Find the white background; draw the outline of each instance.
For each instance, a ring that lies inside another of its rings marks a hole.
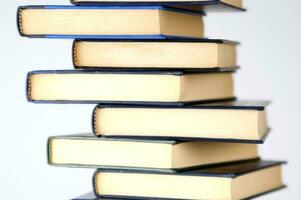
[[[0,152],[1,163],[0,178],[0,199],[41,199],[45,200],[68,199],[91,190],[91,177],[94,170],[88,169],[71,169],[48,166],[46,156],[46,142],[48,136],[53,135],[88,132],[91,128],[91,113],[93,105],[41,105],[27,103],[25,96],[25,78],[28,71],[36,69],[72,69],[71,54],[71,40],[28,39],[19,37],[16,27],[16,10],[18,5],[35,4],[68,4],[68,1],[50,0],[41,1],[10,0],[1,2],[0,35],[0,76],[1,99],[0,108],[1,115],[0,120],[1,127]],[[212,38],[221,38],[237,40],[242,43],[239,49],[239,64],[243,67],[236,75],[236,95],[244,99],[272,99],[273,103],[269,110],[269,120],[272,131],[265,144],[260,149],[262,157],[270,159],[284,159],[290,162],[284,169],[284,180],[289,185],[288,189],[265,196],[260,199],[296,199],[300,198],[299,183],[300,179],[299,174],[301,168],[300,153],[300,110],[300,34],[301,2],[297,0],[245,0],[248,13],[228,13],[210,14],[205,18],[206,34]]]

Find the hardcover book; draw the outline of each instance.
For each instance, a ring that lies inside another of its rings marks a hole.
[[[242,0],[71,0],[72,3],[76,5],[144,5],[142,6],[149,5],[161,5],[174,7],[181,8],[189,10],[208,11],[234,11],[238,10],[239,11],[245,11]]]
[[[233,99],[233,88],[232,73],[228,72],[206,73],[187,73],[180,71],[171,71],[167,72],[161,71],[153,71],[149,72],[145,71],[108,71],[68,70],[62,70],[54,71],[34,71],[28,73],[27,84],[27,95],[29,101],[45,103],[97,103],[112,104],[116,103],[129,104],[151,104],[178,105],[191,104],[196,102],[213,101],[228,99]]]
[[[282,181],[281,166],[285,162],[271,161],[258,161],[254,161],[231,164],[216,167],[173,173],[144,172],[125,170],[97,170],[94,176],[94,188],[95,194],[99,197],[104,197],[113,198],[117,197],[127,199],[145,198],[158,199],[166,198],[171,199],[245,199],[284,187]]]
[[[132,137],[161,138],[172,138],[178,140],[202,140],[223,141],[244,142],[263,143],[265,137],[269,129],[266,116],[266,108],[269,102],[263,101],[225,101],[225,102],[191,105],[183,107],[167,106],[155,106],[115,105],[98,105],[95,109],[93,115],[93,130],[97,136],[116,137]]]
[[[67,136],[58,136],[50,137],[48,141],[48,159],[50,164],[59,166],[82,167],[103,168],[128,169],[166,171],[180,171],[201,166],[210,166],[222,163],[231,162],[254,159],[258,158],[257,145],[253,144],[213,142],[197,142],[193,141],[189,142],[178,142],[174,140],[149,140],[143,139],[109,138],[97,137],[90,135],[69,135]]]
[[[202,14],[195,12],[161,6],[89,6],[85,7],[81,6],[55,6],[49,5],[47,6],[23,6],[18,9],[18,23],[19,31],[22,36],[35,37],[58,38],[88,38],[111,39],[133,38],[140,39],[154,39],[177,38],[203,38],[203,25]]]
[[[100,200],[104,199],[111,200],[118,200],[121,198],[107,198],[101,197],[103,198],[97,198],[95,194],[93,193],[95,192],[89,192],[87,193],[86,193],[82,195],[72,199],[70,200]],[[274,192],[278,191],[282,189],[286,188],[286,186],[285,186],[272,190],[258,194],[253,196],[247,199],[250,199],[258,197]],[[141,199],[141,200],[144,198],[136,198],[138,197],[134,198],[135,199]],[[166,199],[168,199],[167,197]]]
[[[236,57],[236,47],[237,43],[231,41],[211,39],[180,40],[176,40],[171,40],[116,40],[112,41],[102,40],[75,40],[73,47],[73,61],[75,68],[91,69],[95,68],[100,69],[122,69],[126,68],[135,69],[158,69],[156,70],[181,69],[187,71],[229,70],[237,68]]]

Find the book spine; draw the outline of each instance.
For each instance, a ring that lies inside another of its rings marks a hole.
[[[28,72],[26,77],[25,92],[26,98],[28,102],[32,102],[32,100],[30,96],[31,94],[31,78],[32,72]]]
[[[78,41],[76,38],[73,42],[72,47],[72,63],[74,68],[77,69],[80,67],[78,66],[77,65],[77,47]]]
[[[17,29],[20,36],[24,37],[25,35],[23,34],[22,25],[22,19],[21,15],[22,11],[24,8],[25,7],[21,6],[17,8],[17,16],[16,20],[17,18],[16,24],[17,22]]]
[[[47,146],[46,144],[47,148],[47,162],[49,165],[53,165],[52,158],[52,146],[51,148],[52,144],[51,146],[53,139],[55,139],[55,137],[49,137],[47,141]]]
[[[20,6],[17,8],[17,12],[16,16],[17,14],[16,20],[17,18],[17,28],[18,32],[21,37],[36,38],[47,38],[47,35],[28,35],[24,33],[22,25],[23,21],[22,23],[22,11],[26,9],[45,9],[45,6],[35,5],[33,6]]]
[[[93,192],[95,196],[99,196],[98,195],[96,191],[96,186],[97,182],[96,184],[96,178],[98,171],[98,169],[96,169],[93,174],[92,179],[92,186]]]
[[[91,120],[92,118],[91,123],[92,121],[92,133],[96,136],[98,136],[96,132],[96,111],[98,110],[99,106],[97,106],[99,105],[95,106],[93,110]]]

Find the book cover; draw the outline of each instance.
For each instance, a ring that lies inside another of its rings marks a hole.
[[[207,12],[215,12],[236,11],[245,11],[247,10],[241,6],[243,5],[240,4],[236,5],[226,1],[220,0],[215,0],[195,1],[190,1],[192,0],[184,1],[158,1],[160,0],[154,1],[149,1],[145,0],[141,1],[136,0],[132,1],[128,0],[129,1],[119,1],[121,0],[113,1],[114,0],[109,1],[89,0],[90,1],[83,0],[85,1],[79,0],[71,0],[71,3],[77,5],[87,5],[91,6],[96,5],[146,5],[160,5],[174,7],[179,7],[183,9],[192,10],[202,11]]]

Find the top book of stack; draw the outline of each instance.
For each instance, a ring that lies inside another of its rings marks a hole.
[[[203,16],[205,11],[215,9],[223,11],[232,8],[232,10],[243,10],[241,0],[232,0],[206,1],[202,0],[198,1],[180,1],[172,2],[168,1],[156,2],[152,0],[148,2],[129,1],[126,2],[122,0],[118,2],[108,1],[96,1],[79,0],[78,3],[86,6],[67,6],[49,5],[21,6],[18,10],[18,28],[21,35],[24,36],[38,38],[64,38],[107,39],[184,39],[182,38],[196,39],[205,38],[204,33]]]
[[[71,0],[71,3],[77,5],[142,5],[159,5],[175,7],[191,10],[208,11],[233,11],[235,10],[244,11],[242,0]]]
[[[18,8],[18,26],[20,34],[23,36],[38,38],[75,38],[98,39],[149,39],[202,38],[204,37],[202,13],[180,9],[161,6],[67,6],[49,5],[43,6],[36,5],[34,6],[23,6]]]

